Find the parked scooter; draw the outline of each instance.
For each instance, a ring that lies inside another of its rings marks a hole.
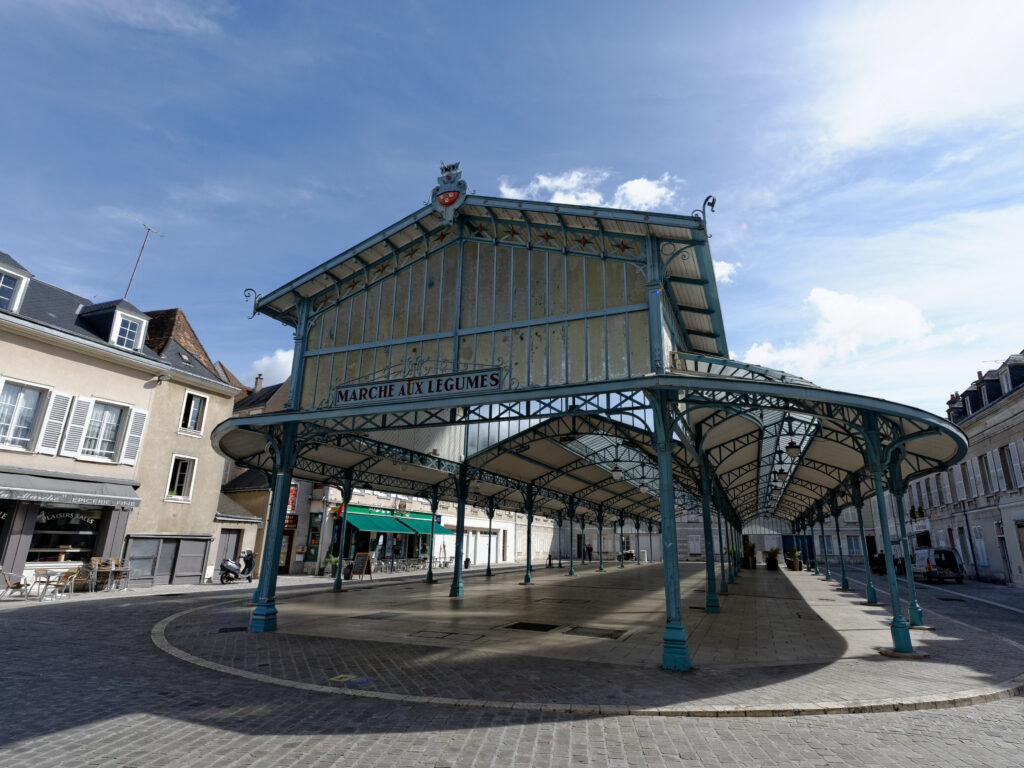
[[[220,584],[227,584],[245,578],[251,583],[253,579],[252,575],[255,563],[255,554],[251,551],[247,551],[243,553],[240,563],[225,557],[220,566]]]

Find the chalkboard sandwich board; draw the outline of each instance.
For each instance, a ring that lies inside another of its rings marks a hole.
[[[361,552],[355,554],[352,569],[352,576],[358,576],[361,581],[364,574],[369,574],[372,581],[372,572],[370,556],[370,552]]]

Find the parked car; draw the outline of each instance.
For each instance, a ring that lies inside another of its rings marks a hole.
[[[941,581],[952,578],[958,584],[963,582],[966,572],[962,559],[956,550],[945,548],[919,548],[915,550],[913,566],[913,574],[915,579],[922,578],[927,582]]]

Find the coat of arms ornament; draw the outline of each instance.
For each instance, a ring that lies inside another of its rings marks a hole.
[[[440,214],[447,225],[453,223],[457,210],[465,200],[467,186],[465,181],[461,179],[460,162],[448,164],[441,164],[440,169],[441,174],[438,178],[438,184],[432,191],[431,200],[434,210]]]

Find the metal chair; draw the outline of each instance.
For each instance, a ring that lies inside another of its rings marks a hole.
[[[10,594],[21,594],[25,599],[29,597],[29,589],[30,585],[25,579],[23,574],[13,575],[7,572],[3,572],[4,583],[2,592],[0,592],[0,600]]]
[[[78,568],[62,572],[55,581],[45,583],[41,589],[40,597],[40,601],[44,600],[47,595],[52,595],[53,599],[55,600],[73,593],[74,582],[78,574]]]

